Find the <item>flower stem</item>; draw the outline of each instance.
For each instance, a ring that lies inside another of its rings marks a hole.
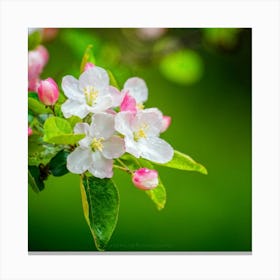
[[[113,167],[117,168],[131,174],[133,173],[128,169],[124,167],[117,165],[113,165]]]

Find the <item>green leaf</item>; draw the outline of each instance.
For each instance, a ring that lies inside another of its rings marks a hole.
[[[190,171],[196,171],[201,173],[207,175],[207,169],[202,165],[193,160],[191,157],[178,151],[174,150],[174,155],[172,160],[167,163],[163,164],[159,164],[157,163],[154,164],[161,165],[167,167],[183,170]]]
[[[73,116],[67,119],[67,120],[70,124],[73,129],[77,123],[82,122],[82,119],[76,116]]]
[[[37,31],[36,31],[32,33],[28,36],[28,50],[32,50],[36,48],[41,42],[42,38],[41,32]]]
[[[110,70],[107,70],[107,72],[109,76],[110,85],[111,85],[117,88],[118,89],[120,89],[119,85],[115,77]]]
[[[66,166],[66,164],[67,156],[71,153],[68,151],[62,150],[56,154],[51,160],[49,163],[49,169],[51,172],[53,176],[62,176],[68,173],[69,172]]]
[[[88,45],[84,53],[80,67],[80,73],[84,72],[84,70],[86,63],[91,62],[95,61],[94,60],[93,54],[92,51],[93,45],[89,44],[91,45]]]
[[[28,166],[28,185],[32,188],[34,192],[38,193],[44,189],[45,188],[43,180],[40,177],[40,171],[39,167],[35,166]]]
[[[166,191],[164,186],[161,181],[160,179],[159,181],[159,185],[155,188],[154,189],[145,191],[146,193],[155,204],[158,210],[162,210],[165,206],[166,202]]]
[[[49,142],[47,143],[62,144],[66,144],[73,145],[83,138],[84,138],[85,134],[73,134],[72,132],[72,128],[69,122],[66,120],[62,118],[56,117],[49,117],[44,124],[44,133],[45,131],[44,141]]]
[[[28,109],[33,112],[33,113],[38,115],[39,114],[45,114],[52,113],[51,109],[47,107],[35,98],[33,97],[28,97]]]
[[[104,251],[106,246],[110,239],[115,228],[117,222],[119,209],[119,195],[116,187],[111,179],[101,179],[90,176],[83,175],[81,178],[81,193],[84,215],[87,222],[91,231],[96,246],[99,251]]]
[[[61,149],[62,148],[58,146],[54,146],[43,142],[42,138],[38,135],[34,134],[28,137],[28,164],[38,166],[36,165],[42,164],[46,165]]]

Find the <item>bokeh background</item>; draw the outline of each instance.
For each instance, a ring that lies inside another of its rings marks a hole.
[[[45,29],[43,45],[49,50],[50,58],[41,78],[53,77],[60,86],[62,77],[68,74],[78,77],[82,56],[89,43],[93,45],[94,61],[97,65],[111,70],[121,87],[129,77],[136,76],[143,78],[146,82],[149,90],[149,97],[146,107],[158,107],[166,115],[172,116],[172,123],[169,129],[161,136],[176,149],[188,154],[207,168],[209,175],[159,167],[159,172],[167,192],[167,203],[163,211],[158,211],[145,193],[134,187],[128,175],[118,171],[115,172],[114,180],[119,189],[121,199],[119,217],[116,229],[106,251],[252,251],[252,182],[251,173],[252,169],[251,78],[251,29],[217,28],[196,29],[190,28],[116,29]],[[78,175],[68,174],[59,178],[50,176],[46,183],[46,188],[38,194],[28,188],[28,241],[29,251],[96,251],[92,237],[83,215]]]

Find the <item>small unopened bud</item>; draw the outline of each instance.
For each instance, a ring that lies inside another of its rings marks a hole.
[[[132,179],[133,182],[136,187],[143,190],[149,190],[153,189],[158,186],[159,181],[158,180],[158,172],[155,170],[153,170],[145,168],[141,168],[134,172]]]
[[[95,65],[93,63],[89,62],[87,62],[84,67],[84,71],[85,71],[94,67]]]
[[[40,81],[38,89],[38,96],[41,102],[45,104],[46,105],[54,105],[58,99],[59,95],[59,90],[57,85],[53,79],[52,78],[48,78],[45,80]]]
[[[32,135],[33,133],[32,129],[30,128],[32,127],[28,127],[28,136]]]
[[[163,132],[167,130],[171,123],[171,117],[169,116],[163,116],[162,120],[162,124],[160,132]]]

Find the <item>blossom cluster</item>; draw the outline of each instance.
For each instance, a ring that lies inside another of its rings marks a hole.
[[[67,158],[67,168],[71,173],[81,174],[87,171],[97,178],[112,178],[114,161],[118,159],[127,152],[136,158],[143,158],[150,161],[163,164],[173,159],[173,149],[167,142],[160,138],[160,134],[169,127],[171,120],[170,116],[164,116],[158,108],[144,108],[144,103],[148,98],[148,89],[144,80],[137,77],[129,78],[124,84],[123,89],[119,90],[111,85],[109,76],[106,70],[91,63],[86,63],[84,70],[78,79],[70,75],[64,76],[61,84],[66,100],[61,106],[61,112],[66,119],[75,116],[83,120],[74,126],[74,134],[85,134],[84,138],[79,141]],[[28,90],[38,92],[38,99],[44,104],[52,108],[59,98],[59,89],[55,81],[51,77],[40,81],[40,75],[48,60],[48,52],[43,46],[39,46],[34,50],[30,51],[28,55]],[[157,171],[144,168],[132,172],[132,180],[135,186],[141,189],[152,189],[158,185]],[[28,135],[32,135],[32,129],[28,127]]]
[[[136,77],[131,78],[126,81],[122,90],[120,90],[110,85],[108,73],[103,68],[92,65],[89,68],[88,64],[85,71],[77,79],[70,75],[66,76],[62,79],[62,88],[67,99],[60,107],[65,118],[76,116],[82,119],[90,119],[89,123],[87,122],[78,123],[74,128],[74,133],[79,134],[84,133],[85,137],[79,141],[79,145],[75,149],[67,158],[67,167],[70,172],[80,174],[88,171],[97,178],[111,178],[113,175],[113,160],[119,158],[126,152],[137,158],[141,157],[150,161],[160,163],[165,163],[171,160],[173,156],[173,148],[165,141],[159,137],[161,132],[165,131],[168,127],[171,121],[170,117],[164,116],[159,109],[155,108],[144,109],[143,103],[148,99],[148,90],[144,80]],[[151,175],[147,172],[135,172],[133,181],[146,180]],[[158,183],[152,176],[155,183],[151,184],[150,188],[155,187]],[[152,169],[151,174],[156,174]]]

